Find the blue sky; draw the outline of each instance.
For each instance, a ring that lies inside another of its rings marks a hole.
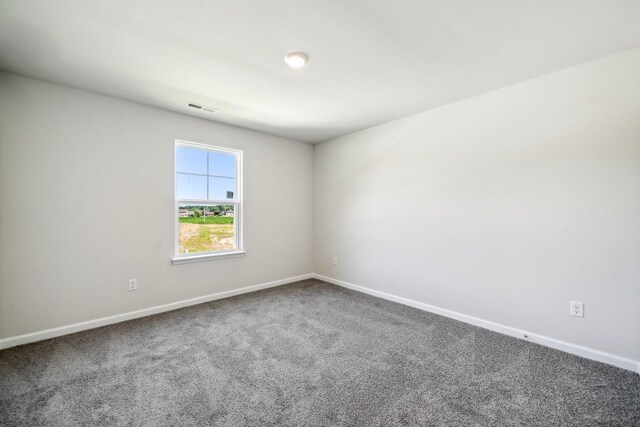
[[[235,192],[236,161],[234,155],[216,152],[212,152],[207,150],[183,146],[178,146],[176,152],[176,169],[177,199],[201,199],[228,200],[227,191]],[[208,184],[208,196],[207,193],[207,182]]]

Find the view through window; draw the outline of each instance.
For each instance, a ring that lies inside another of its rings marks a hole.
[[[239,173],[241,162],[241,152],[234,150],[191,143],[176,142],[176,210],[177,222],[176,255],[180,257],[238,251],[241,247],[239,220],[240,216]]]

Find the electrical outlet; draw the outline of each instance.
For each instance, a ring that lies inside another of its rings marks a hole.
[[[129,279],[128,284],[128,289],[129,291],[133,291],[137,290],[137,279]]]
[[[338,266],[339,264],[338,259],[337,257],[333,257],[332,264],[334,266]]]
[[[580,317],[584,317],[584,306],[583,302],[570,301],[570,315],[573,316]]]

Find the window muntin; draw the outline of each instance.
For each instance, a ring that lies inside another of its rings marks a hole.
[[[186,142],[176,141],[175,174],[175,187],[176,191],[175,202],[176,227],[175,256],[181,258],[238,252],[242,250],[241,229],[241,177],[242,155],[241,151]]]

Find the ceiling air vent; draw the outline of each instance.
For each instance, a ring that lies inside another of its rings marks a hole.
[[[219,111],[219,109],[198,104],[194,103],[188,103],[187,102],[186,107],[198,110],[212,114],[213,114]]]

